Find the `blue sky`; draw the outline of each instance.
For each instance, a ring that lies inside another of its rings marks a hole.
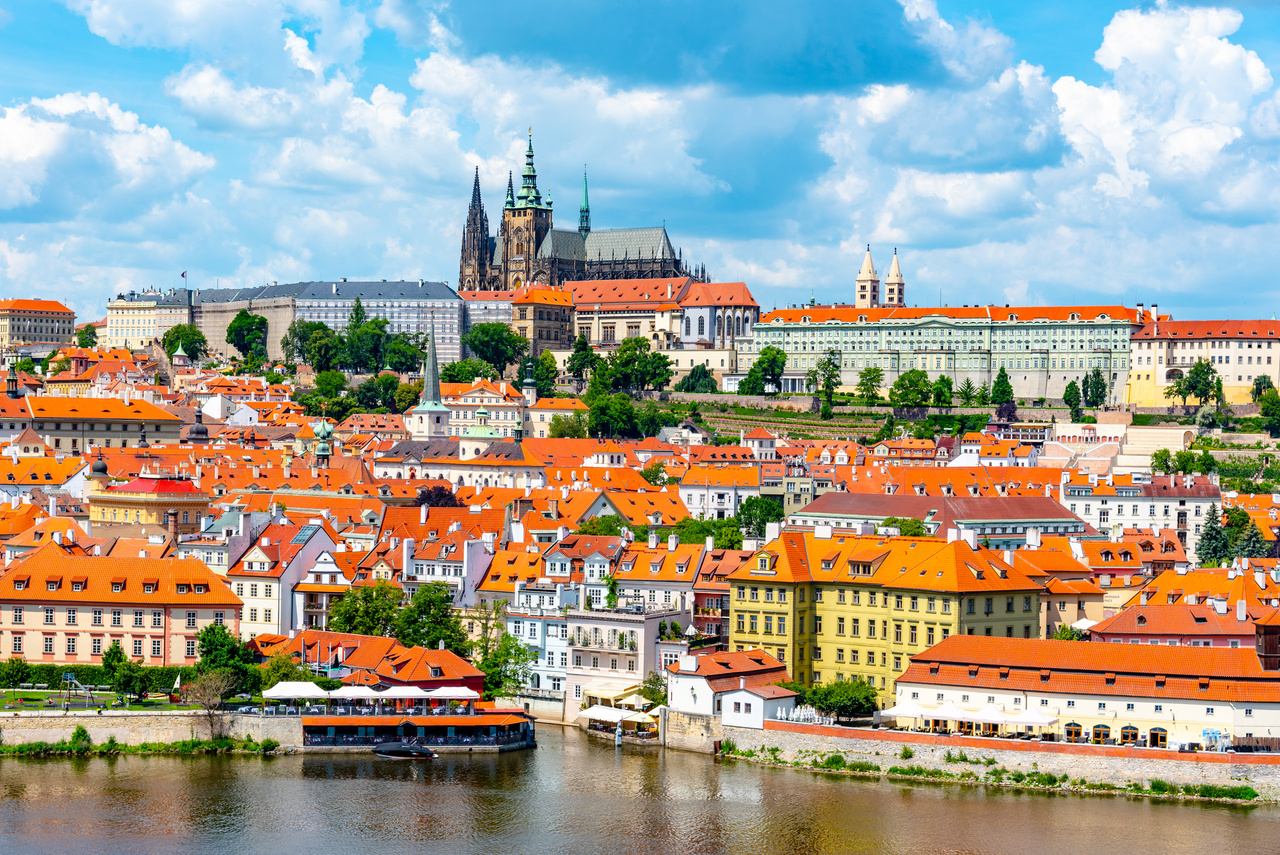
[[[575,222],[582,164],[590,171],[594,225],[601,228],[666,224],[674,242],[719,280],[746,281],[764,308],[810,299],[845,300],[868,242],[882,274],[897,246],[912,304],[1156,302],[1180,318],[1271,316],[1277,288],[1272,272],[1280,230],[1280,7],[1256,1],[1238,6],[921,0],[840,2],[666,2],[438,3],[411,0],[68,0],[64,3],[0,0],[0,294],[57,296],[86,318],[101,316],[111,295],[133,287],[178,285],[184,269],[192,287],[345,277],[456,279],[462,223],[475,167],[494,221],[508,170],[521,168],[526,129],[532,126],[541,187],[550,189],[562,222]]]

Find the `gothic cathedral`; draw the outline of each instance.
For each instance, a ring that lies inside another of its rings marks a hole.
[[[518,194],[510,176],[497,237],[490,235],[487,215],[483,206],[477,167],[461,247],[459,291],[510,291],[530,282],[559,286],[566,282],[593,279],[618,279],[690,277],[708,282],[705,269],[691,269],[672,245],[664,227],[651,228],[592,230],[585,170],[577,231],[554,229],[551,199],[544,199],[538,188],[531,134]]]

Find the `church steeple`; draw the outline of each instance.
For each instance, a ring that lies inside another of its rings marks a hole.
[[[537,175],[534,163],[534,153],[532,145],[531,129],[526,154],[526,164],[522,173],[522,186],[519,192],[517,206],[522,208],[527,207],[537,208],[542,206],[541,195],[537,187]]]
[[[579,216],[579,223],[578,230],[585,242],[585,240],[591,229],[590,224],[590,210],[588,196],[588,189],[586,168],[584,164],[584,173],[582,195]]]
[[[488,220],[481,197],[480,185],[477,165],[474,177],[472,195],[468,210],[462,242],[459,281],[459,288],[465,290],[482,290],[487,287],[492,253]]]
[[[482,207],[480,186],[478,170],[478,165],[475,169],[475,173],[473,185],[473,192],[470,204],[470,210],[474,210]]]
[[[513,188],[513,177],[511,172],[509,170],[509,178],[507,191],[504,206],[504,208],[510,209],[515,207],[514,193]]]
[[[430,322],[430,330],[423,365],[423,387],[421,397],[421,403],[425,405],[438,405],[442,404],[434,322],[434,312]]]
[[[873,263],[869,244],[861,268],[855,280],[856,288],[856,306],[860,308],[876,308],[880,306],[880,282]]]
[[[890,269],[884,281],[885,289],[885,297],[883,305],[888,306],[905,306],[905,281],[900,269],[897,251],[895,247]]]

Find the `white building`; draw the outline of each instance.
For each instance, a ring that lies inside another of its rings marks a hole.
[[[740,691],[748,687],[765,686],[790,679],[784,663],[758,649],[745,651],[714,653],[698,656],[684,656],[665,668],[668,692],[668,706],[674,711],[692,714],[715,716],[722,714],[724,697],[727,693]]]
[[[775,685],[764,685],[747,687],[743,678],[741,687],[722,694],[721,704],[723,725],[756,729],[763,729],[765,721],[782,719],[781,713],[794,709],[798,692]]]

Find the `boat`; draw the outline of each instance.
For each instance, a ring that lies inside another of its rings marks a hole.
[[[408,741],[390,741],[374,746],[373,751],[376,756],[385,759],[432,759],[438,756],[431,748]]]

